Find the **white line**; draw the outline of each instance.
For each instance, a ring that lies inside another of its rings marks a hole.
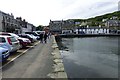
[[[19,55],[12,59],[7,63],[3,66],[2,65],[2,69],[4,67],[16,59],[28,51],[31,47],[30,48],[24,51]]]
[[[21,53],[21,54],[12,59],[7,63],[1,67],[0,68],[0,69],[4,67],[19,57],[25,53],[29,50],[31,50],[29,49],[37,45],[39,42],[37,42],[34,46],[30,46],[30,48],[29,48]]]
[[[35,43],[35,47],[38,43],[41,43],[39,41]]]

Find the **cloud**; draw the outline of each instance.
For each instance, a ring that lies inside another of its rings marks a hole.
[[[112,2],[111,0],[109,1],[105,1],[101,2],[101,1],[92,2],[92,4],[86,3],[85,5],[81,5],[77,6],[76,4],[77,7],[72,10],[71,9],[71,13],[70,11],[66,16],[66,18],[69,18],[69,16],[72,18],[87,18],[100,15],[110,12],[116,11],[117,9],[117,0],[116,2]]]
[[[91,11],[88,15],[87,13],[88,16],[86,17],[89,17],[101,15],[112,12],[119,10],[117,9],[118,5],[116,3],[110,2],[101,2],[99,3],[93,4],[96,6],[94,7],[92,6],[90,10]]]
[[[1,0],[0,3],[0,10],[1,10],[7,13],[12,13],[16,16],[14,17],[20,16],[24,18],[29,22],[35,24],[36,26],[41,24],[46,25],[48,25],[51,18],[53,20],[58,20],[74,18],[85,18],[92,17],[98,15],[104,14],[110,12],[116,11],[117,9],[117,4],[119,0]]]

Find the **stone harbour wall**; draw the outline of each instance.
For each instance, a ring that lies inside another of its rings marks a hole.
[[[67,78],[67,73],[65,71],[63,63],[62,57],[58,48],[57,41],[56,43],[55,36],[52,36],[53,40],[52,44],[53,52],[51,54],[53,57],[54,64],[53,67],[54,71],[52,73],[48,74],[49,77],[57,79],[59,78],[63,78],[67,80],[68,76]]]

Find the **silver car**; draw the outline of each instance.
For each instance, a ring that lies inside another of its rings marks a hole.
[[[6,61],[8,58],[10,54],[9,53],[8,49],[1,47],[0,48],[0,63]],[[1,66],[1,65],[0,64],[0,66]]]
[[[6,47],[7,45],[8,50],[11,52],[15,52],[20,49],[20,43],[19,42],[15,37],[7,36],[0,35],[0,46],[4,47],[5,46]]]

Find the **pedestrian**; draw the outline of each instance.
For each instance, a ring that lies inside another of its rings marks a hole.
[[[43,33],[40,33],[40,42],[43,43]]]
[[[47,43],[47,33],[45,33],[44,36],[44,42]]]
[[[48,36],[48,40],[50,37],[50,33],[49,31],[47,38]]]

